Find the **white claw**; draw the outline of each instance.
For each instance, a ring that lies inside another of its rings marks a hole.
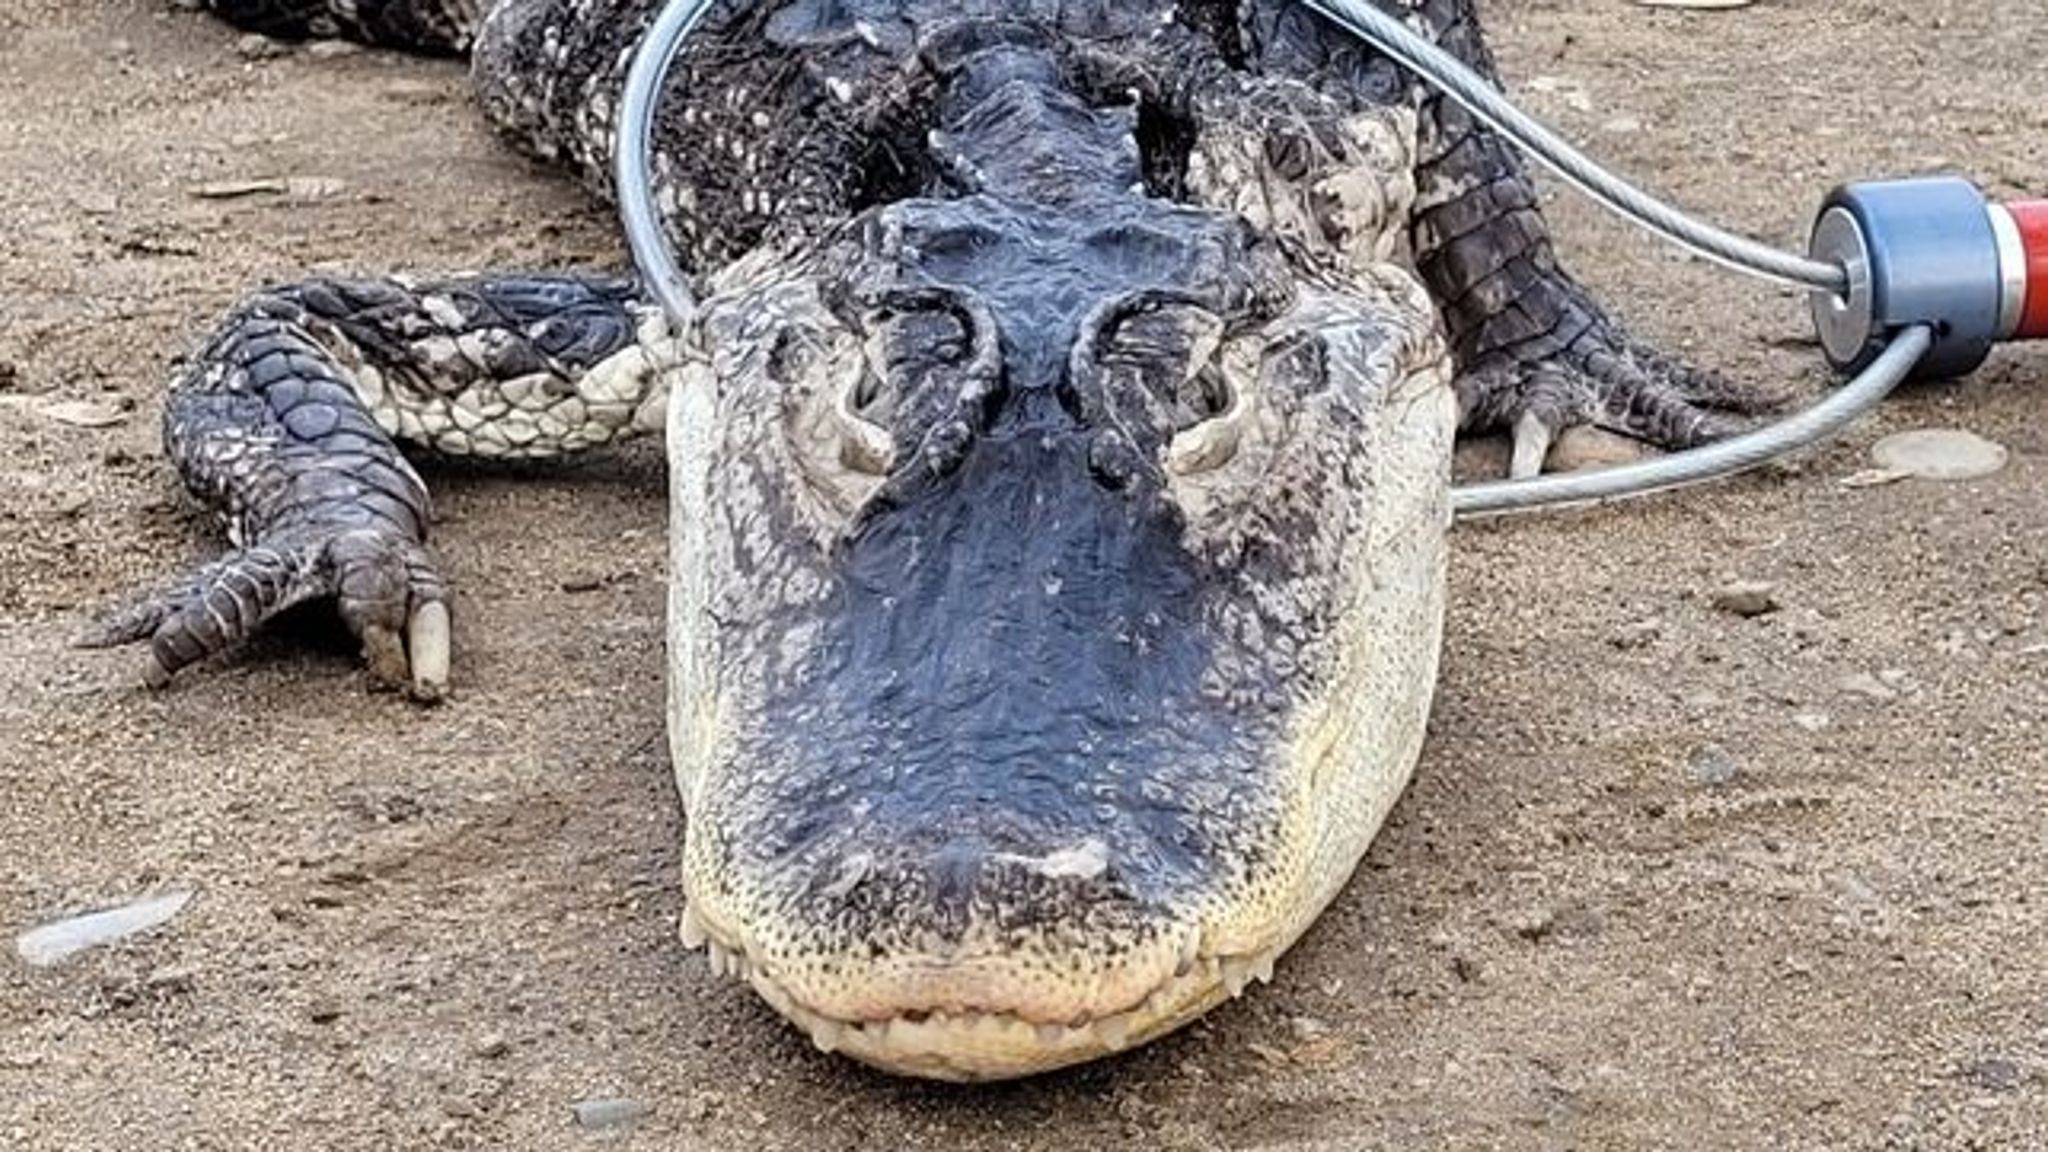
[[[1533,413],[1525,413],[1516,423],[1513,439],[1513,453],[1510,466],[1510,480],[1527,480],[1541,475],[1555,438],[1555,431]]]
[[[408,622],[407,653],[411,669],[412,691],[417,698],[430,701],[440,699],[447,687],[450,673],[452,644],[449,611],[444,601],[430,601],[417,606]]]

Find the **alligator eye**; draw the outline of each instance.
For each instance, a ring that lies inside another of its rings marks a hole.
[[[1187,475],[1221,468],[1235,458],[1253,413],[1249,390],[1232,386],[1220,371],[1212,371],[1214,386],[1227,394],[1220,412],[1177,433],[1168,444],[1166,462],[1169,471],[1177,475]]]
[[[897,462],[897,446],[890,426],[915,409],[921,384],[933,368],[957,363],[969,354],[969,333],[956,315],[918,302],[894,301],[869,316],[866,326],[869,333],[861,371],[841,393],[833,413],[841,435],[841,460],[847,467],[872,476],[886,476]]]
[[[1224,319],[1200,300],[1179,291],[1149,289],[1104,302],[1084,324],[1069,369],[1078,394],[1071,407],[1090,424],[1124,429],[1146,443],[1150,454],[1163,441],[1194,428],[1219,414],[1229,402],[1216,361],[1228,328]]]
[[[863,365],[863,370],[842,390],[833,410],[833,417],[839,431],[841,463],[854,471],[873,476],[886,476],[893,466],[896,454],[894,438],[886,427],[866,417],[863,413],[873,402],[879,386],[876,376]]]
[[[833,413],[841,435],[843,462],[850,468],[875,476],[888,475],[899,461],[898,442],[915,445],[929,467],[943,471],[959,464],[996,401],[1000,386],[1000,344],[992,314],[984,303],[966,292],[940,287],[891,290],[872,300],[859,326],[865,333],[861,370],[842,392]]]
[[[1227,325],[1218,315],[1204,308],[1170,296],[1153,294],[1127,300],[1104,334],[1097,354],[1104,366],[1124,368],[1145,377],[1150,402],[1161,409],[1171,436],[1165,452],[1166,468],[1181,475],[1220,468],[1234,458],[1252,410],[1246,391],[1229,380],[1220,363]]]

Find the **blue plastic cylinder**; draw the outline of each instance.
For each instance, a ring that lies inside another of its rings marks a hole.
[[[1919,379],[1965,376],[1983,363],[1998,340],[2004,294],[1999,245],[1983,194],[1967,180],[1949,176],[1853,184],[1836,189],[1827,199],[1814,231],[1814,257],[1838,263],[1848,271],[1851,289],[1844,297],[1816,294],[1815,317],[1829,361],[1843,373],[1859,372],[1875,358],[1894,332],[1911,324],[1930,324],[1936,341],[1913,375]]]

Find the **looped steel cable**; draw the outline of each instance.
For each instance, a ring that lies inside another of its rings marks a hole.
[[[1381,49],[1553,168],[1564,179],[1628,219],[1728,267],[1802,288],[1839,294],[1847,289],[1843,268],[1782,251],[1698,221],[1606,171],[1508,102],[1483,78],[1363,0],[1301,0],[1310,7]],[[1663,491],[1739,473],[1828,437],[1875,406],[1909,374],[1932,346],[1935,334],[1923,325],[1900,331],[1886,351],[1851,383],[1808,410],[1766,428],[1708,446],[1638,464],[1590,472],[1463,487],[1453,491],[1453,509],[1461,517],[1517,512]],[[645,284],[680,328],[695,323],[696,301],[662,231],[650,179],[653,120],[658,97],[684,41],[710,7],[710,0],[673,0],[662,9],[637,50],[621,100],[614,176],[628,243]]]

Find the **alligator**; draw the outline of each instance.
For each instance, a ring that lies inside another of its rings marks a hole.
[[[1557,434],[1590,423],[1676,450],[1738,430],[1759,399],[1634,340],[1557,260],[1531,178],[1502,139],[1295,0],[784,0],[717,5],[685,49],[657,110],[653,196],[705,300],[689,322],[672,321],[627,275],[483,274],[311,278],[256,290],[175,371],[162,418],[165,449],[190,491],[222,512],[232,549],[179,581],[108,612],[84,644],[146,643],[149,685],[234,646],[287,606],[330,600],[359,639],[370,679],[433,701],[451,679],[449,589],[428,548],[429,490],[400,449],[491,458],[554,458],[660,432],[669,464],[667,730],[684,813],[682,936],[826,1049],[899,1074],[966,1081],[1018,1077],[1107,1055],[1161,1037],[1261,980],[1346,883],[1417,764],[1436,677],[1445,606],[1451,448],[1459,431],[1510,431],[1515,475],[1538,473]],[[206,0],[242,29],[467,57],[483,113],[516,149],[567,166],[608,197],[622,81],[657,0]],[[1472,0],[1384,0],[1431,39],[1498,82]]]

